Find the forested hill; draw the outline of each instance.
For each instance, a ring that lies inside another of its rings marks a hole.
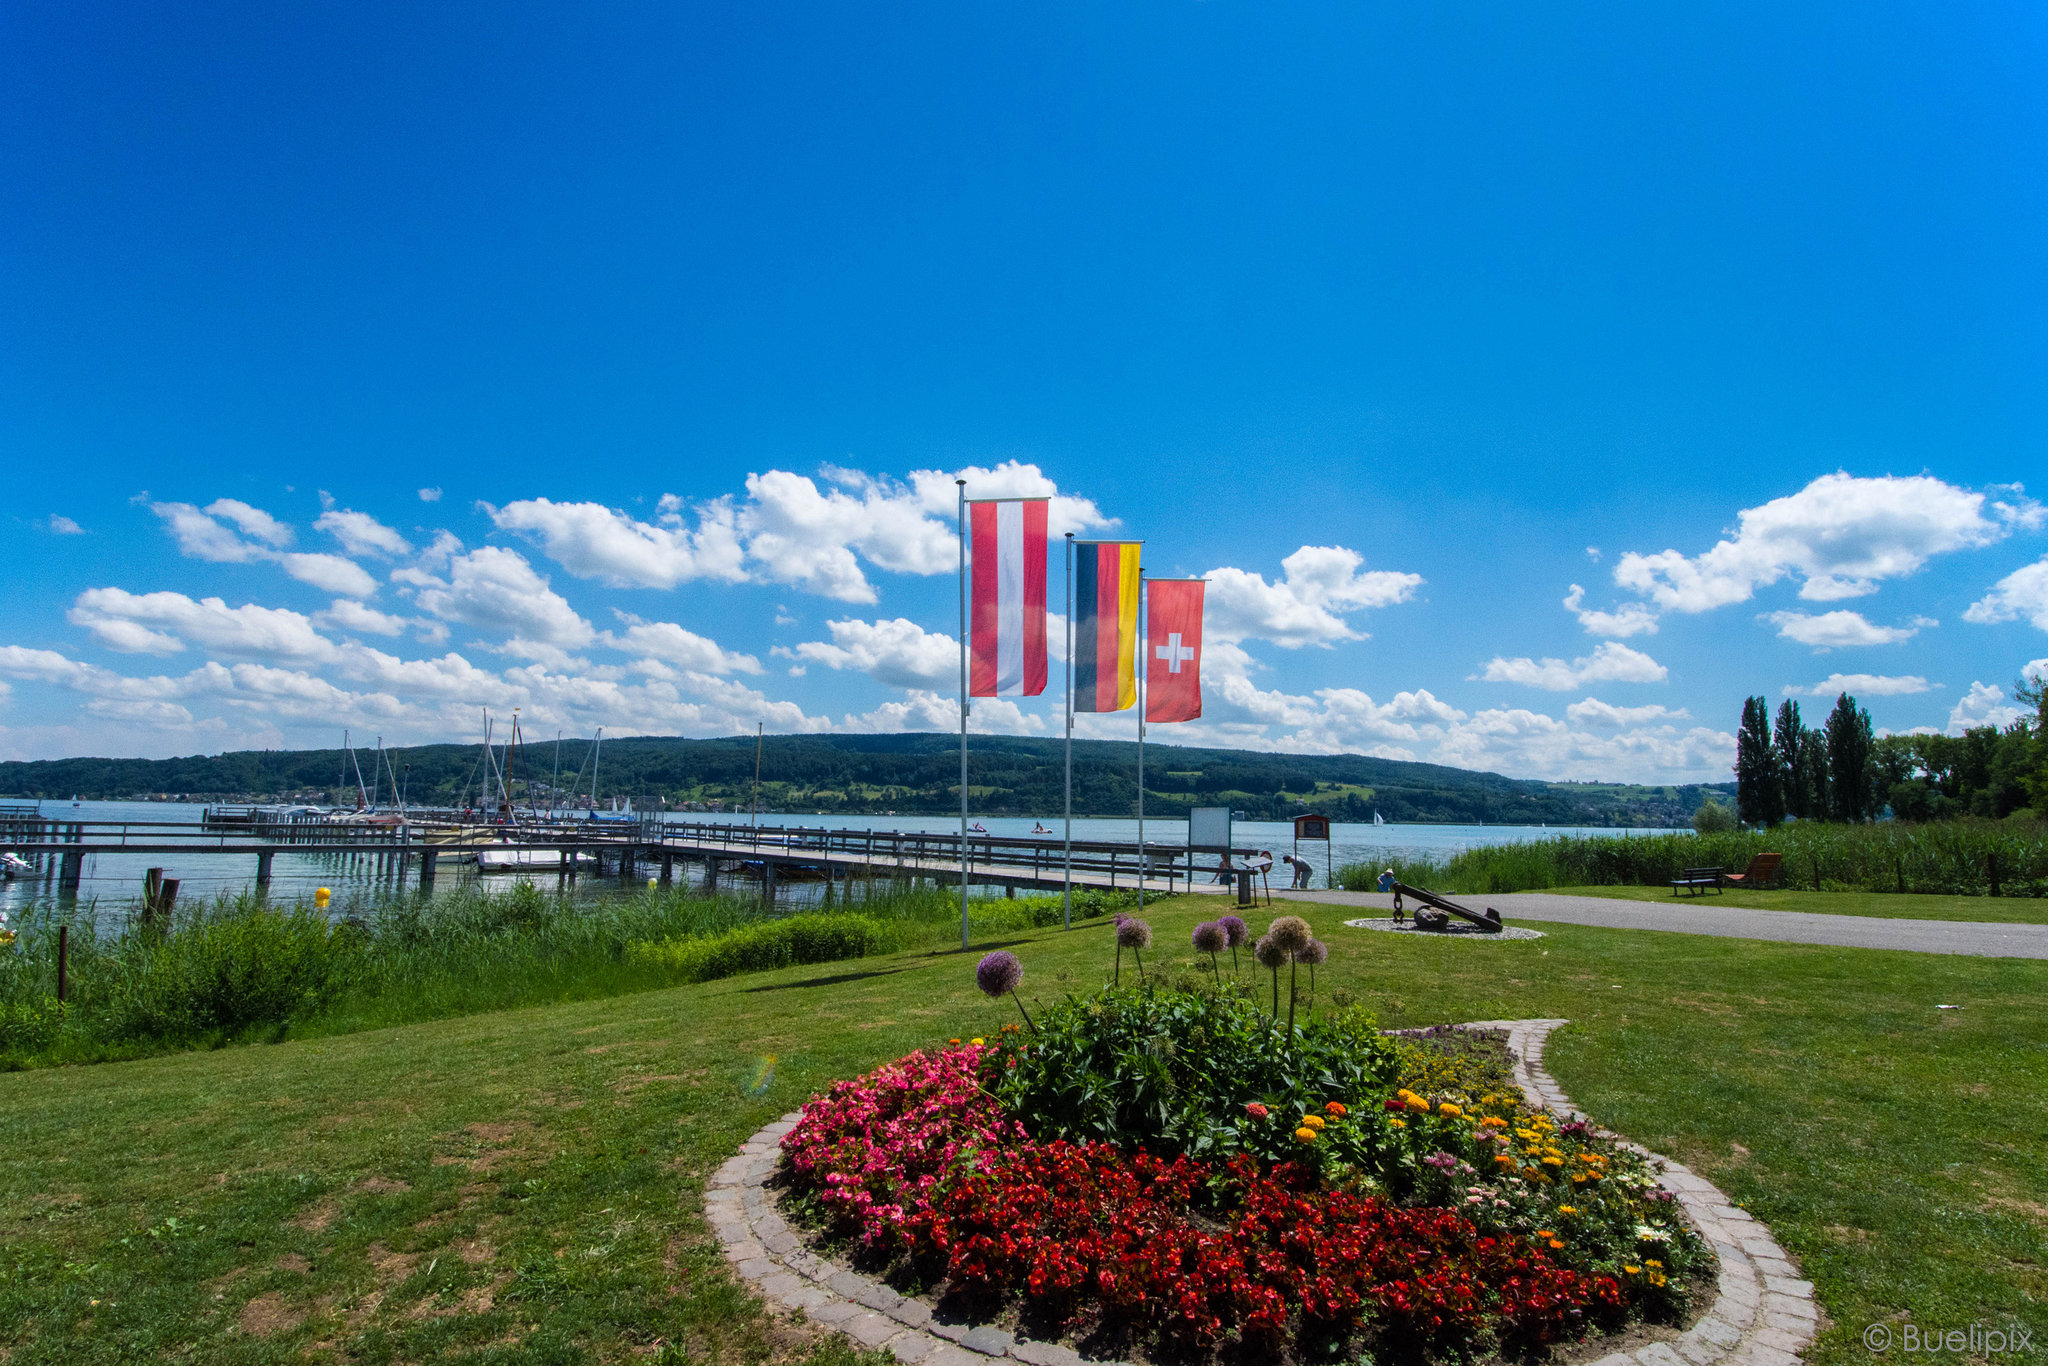
[[[1650,786],[1545,783],[1427,764],[1354,756],[1302,756],[1153,745],[1146,752],[1147,814],[1176,815],[1191,806],[1227,805],[1254,818],[1283,818],[1311,809],[1341,820],[1370,820],[1375,809],[1389,821],[1612,825],[1682,825],[1709,792],[1726,800],[1731,784]],[[339,750],[239,752],[165,760],[87,758],[0,763],[0,798],[122,799],[167,796],[216,801],[281,800],[355,803],[356,770]],[[761,760],[761,805],[765,811],[940,814],[958,810],[958,739],[946,734],[769,736]],[[756,759],[754,737],[701,740],[667,737],[607,739],[593,757],[589,740],[564,741],[559,752],[559,789],[589,795],[594,756],[598,797],[665,801],[670,808],[744,809],[750,800]],[[1057,740],[975,736],[969,746],[972,807],[978,814],[1050,815],[1062,805],[1061,743]],[[471,743],[386,750],[387,776],[377,785],[375,750],[354,753],[365,783],[390,801],[393,773],[403,778],[411,803],[442,805],[476,797],[481,748]],[[1136,746],[1130,742],[1075,742],[1074,795],[1076,814],[1122,817],[1136,809]],[[550,740],[523,750],[513,761],[514,794],[544,801],[557,771],[556,744]]]

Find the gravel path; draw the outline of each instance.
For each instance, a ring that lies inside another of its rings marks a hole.
[[[1703,903],[1701,899],[1681,900],[1672,905],[1531,892],[1485,896],[1471,895],[1452,898],[1478,912],[1491,905],[1507,920],[1563,922],[1609,928],[1661,931],[1782,942],[1976,956],[2048,959],[2048,925],[1896,919],[1753,909]],[[1334,890],[1299,892],[1274,890],[1274,899],[1298,900],[1391,912],[1392,896]]]

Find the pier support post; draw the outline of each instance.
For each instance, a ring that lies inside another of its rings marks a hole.
[[[763,861],[763,878],[764,902],[772,907],[775,893],[775,864],[771,861]]]
[[[431,888],[434,884],[436,873],[437,851],[427,848],[420,853],[420,882],[423,890]]]
[[[1005,886],[1005,895],[1006,899],[1015,899],[1017,894],[1017,889],[1016,884],[1012,883]]]
[[[704,887],[707,892],[715,893],[718,885],[718,872],[717,861],[715,857],[706,857],[705,862],[705,868]]]
[[[660,883],[664,886],[672,885],[674,870],[674,856],[670,853],[664,852],[661,859]]]
[[[68,851],[62,855],[59,877],[59,890],[76,894],[81,882],[83,854]]]
[[[274,852],[260,852],[258,856],[256,883],[259,888],[267,888],[271,882],[274,856]]]

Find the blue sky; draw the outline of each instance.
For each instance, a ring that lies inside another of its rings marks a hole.
[[[1212,576],[1207,718],[1155,739],[1422,758],[1534,776],[1648,780],[1726,776],[1741,697],[1851,686],[1886,729],[1943,728],[2009,715],[2013,679],[2048,654],[2048,531],[2040,504],[2048,377],[2048,15],[2033,7],[1445,6],[1211,4],[805,7],[134,7],[25,3],[0,14],[0,427],[8,572],[0,584],[0,755],[172,754],[334,742],[343,726],[393,742],[474,738],[478,708],[520,708],[536,733],[945,728],[953,724],[952,474],[969,470],[977,493],[1056,492],[1065,526],[1145,537],[1151,573]],[[1054,699],[979,707],[983,727],[1057,733]],[[1129,716],[1087,719],[1083,734],[1129,735]]]

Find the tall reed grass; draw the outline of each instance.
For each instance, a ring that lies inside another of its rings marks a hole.
[[[254,895],[226,897],[187,913],[167,932],[136,924],[121,933],[98,933],[91,914],[70,917],[67,1001],[57,1003],[57,920],[47,913],[30,914],[14,946],[0,948],[0,1067],[119,1058],[175,1047],[345,1032],[522,1005],[606,996],[775,966],[958,942],[959,893],[928,884],[877,884],[800,915],[782,916],[751,898],[658,887],[596,898],[562,896],[522,881],[505,890],[472,889],[431,899],[405,893],[362,901],[333,916],[305,905],[275,906]],[[1061,922],[1059,897],[970,900],[972,931],[983,936]],[[1098,916],[1125,903],[1122,894],[1076,894],[1077,917]]]
[[[1796,822],[1768,831],[1743,830],[1697,835],[1558,836],[1531,842],[1473,848],[1440,860],[1398,860],[1391,865],[1401,882],[1449,893],[1488,894],[1575,886],[1666,885],[1686,868],[1716,866],[1739,873],[1760,852],[1784,855],[1779,886],[1810,890],[2040,897],[2048,894],[2048,823],[2016,818],[2003,821],[1963,820],[1913,825],[1899,822],[1851,825]],[[1372,890],[1383,863],[1353,863],[1337,870],[1337,885],[1352,890]]]

